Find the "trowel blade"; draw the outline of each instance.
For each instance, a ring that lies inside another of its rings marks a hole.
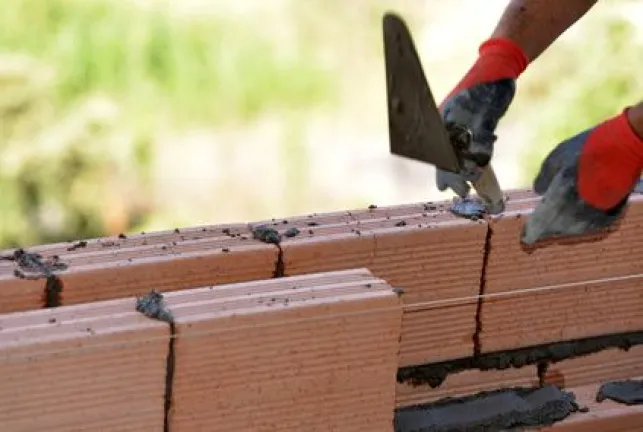
[[[405,22],[398,16],[392,13],[386,13],[383,19],[383,29],[387,92],[390,150],[392,154],[431,164],[440,169],[451,172],[459,172],[459,161],[455,150],[450,141],[449,136],[428,84],[411,35]]]

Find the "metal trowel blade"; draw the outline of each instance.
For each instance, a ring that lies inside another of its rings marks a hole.
[[[383,19],[383,29],[387,92],[390,150],[392,154],[430,164],[440,169],[451,172],[459,172],[459,162],[423,71],[419,57],[407,25],[400,17],[392,13],[386,13]]]

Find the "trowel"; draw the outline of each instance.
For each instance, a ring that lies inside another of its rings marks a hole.
[[[432,165],[439,169],[454,173],[459,173],[464,158],[471,158],[467,151],[472,137],[472,131],[464,125],[444,122],[440,114],[424,73],[416,48],[409,30],[403,19],[390,11],[383,16],[383,30],[387,92],[390,150],[391,154]],[[465,217],[479,216],[484,213],[497,214],[505,209],[505,200],[492,166],[488,164],[483,169],[479,179],[470,183],[480,199],[475,199],[466,195],[455,200],[451,210],[456,214]]]

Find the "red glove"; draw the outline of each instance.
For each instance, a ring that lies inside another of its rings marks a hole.
[[[569,235],[580,235],[606,228],[619,219],[627,203],[627,199],[637,185],[643,168],[643,139],[636,134],[629,123],[626,108],[622,113],[559,144],[546,158],[534,183],[534,190],[544,197],[525,225],[522,234],[522,242],[530,245],[552,236]]]
[[[436,175],[437,188],[442,191],[449,187],[461,197],[466,197],[471,186],[466,182],[475,180],[481,175],[481,167],[488,165],[493,153],[493,145],[496,139],[495,130],[499,120],[503,116],[513,99],[515,91],[515,79],[527,68],[528,60],[520,47],[508,39],[496,38],[485,41],[480,47],[478,59],[440,105],[440,109],[445,123],[453,122],[468,127],[473,135],[468,151],[472,156],[471,160],[465,158],[460,174],[437,170]]]
[[[627,118],[627,108],[621,114],[595,127],[587,137],[578,161],[578,187],[579,196],[588,204],[600,210],[607,211],[615,207],[623,198],[627,196],[640,177],[643,166],[643,140],[633,130]]]
[[[503,38],[492,38],[481,44],[479,48],[479,57],[461,80],[445,99],[439,108],[442,109],[446,101],[464,90],[479,84],[488,83],[504,79],[511,79],[516,80],[528,66],[529,61],[523,51],[519,46],[509,39]]]

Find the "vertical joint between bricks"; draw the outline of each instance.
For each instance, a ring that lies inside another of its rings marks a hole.
[[[44,308],[51,308],[58,307],[62,305],[62,301],[61,294],[63,290],[63,283],[61,279],[57,276],[53,274],[48,274],[45,279],[43,296],[44,300]]]
[[[166,363],[165,396],[164,394],[164,432],[170,432],[170,414],[172,406],[173,387],[173,383],[175,367],[175,349],[176,327],[174,322],[170,322],[169,325],[170,334],[168,352]]]
[[[483,250],[482,265],[480,275],[479,287],[476,311],[475,320],[475,328],[473,336],[473,353],[474,357],[478,357],[481,353],[481,344],[480,337],[482,329],[482,317],[481,315],[483,303],[483,297],[486,292],[486,274],[491,246],[491,240],[493,232],[490,222],[487,222],[487,230],[484,243]]]
[[[285,268],[283,258],[283,249],[280,244],[279,244],[274,245],[278,248],[277,261],[276,259],[275,268],[273,274],[274,279],[275,278],[280,278],[285,276]]]

